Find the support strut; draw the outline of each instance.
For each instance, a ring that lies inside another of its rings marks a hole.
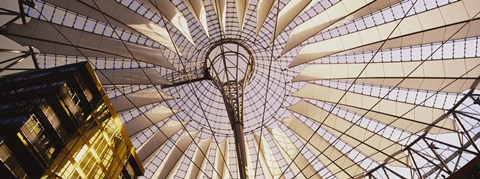
[[[247,166],[246,145],[244,137],[244,121],[243,102],[244,90],[253,74],[254,63],[253,56],[249,48],[244,45],[240,42],[235,40],[225,40],[210,48],[207,53],[207,58],[205,64],[205,70],[204,75],[207,79],[212,80],[214,85],[218,88],[221,93],[226,109],[229,120],[234,136],[239,176],[242,179],[247,179]]]

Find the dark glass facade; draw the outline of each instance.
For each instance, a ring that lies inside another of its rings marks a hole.
[[[0,170],[1,178],[133,178],[143,174],[144,170],[126,133],[121,122],[88,63],[79,63],[60,67],[17,74],[0,78]]]

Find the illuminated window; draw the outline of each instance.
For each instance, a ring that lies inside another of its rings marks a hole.
[[[62,90],[60,92],[61,96],[72,114],[78,119],[84,119],[81,117],[85,114],[84,113],[81,107],[79,106],[81,101],[78,95],[68,87],[66,83],[62,86]]]
[[[59,135],[62,139],[62,140],[66,140],[62,138],[67,136],[65,129],[62,126],[60,120],[56,114],[50,106],[45,105],[45,106],[42,107],[42,110],[44,114],[50,123],[51,125]]]
[[[20,178],[26,178],[27,176],[25,172],[19,165],[17,161],[11,154],[11,152],[4,143],[1,143],[0,146],[0,159],[7,167],[12,172],[15,177]]]
[[[30,117],[22,127],[21,130],[23,135],[27,138],[30,143],[35,149],[46,161],[50,161],[50,158],[51,160],[54,152],[55,152],[55,148],[53,144],[45,133],[44,129],[38,119],[35,115],[31,115]]]

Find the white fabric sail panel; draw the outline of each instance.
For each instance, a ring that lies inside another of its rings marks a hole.
[[[5,61],[0,61],[5,63],[0,63],[0,71],[2,76],[5,75],[16,73],[20,72],[25,70],[2,70],[5,68],[12,68],[31,69],[35,69],[35,66],[32,59],[31,55],[28,54],[29,49],[6,37],[2,35],[0,35],[0,42],[2,42],[0,45],[0,49],[3,49],[0,53],[0,59],[6,60]],[[7,59],[15,59],[15,60],[8,62],[7,63]],[[39,52],[35,50],[34,48],[34,51]]]
[[[475,0],[465,0],[456,2],[447,5],[398,20],[372,27],[367,29],[333,38],[307,45],[303,47],[295,58],[289,65],[290,68],[310,61],[330,55],[355,49],[357,50],[366,51],[369,49],[378,50],[383,41],[387,40],[382,49],[422,44],[469,37],[480,35],[479,20],[480,16],[476,14],[480,11],[480,2]],[[467,22],[469,24],[466,27],[462,28]],[[361,47],[369,46],[367,49]],[[393,35],[389,36],[393,30]],[[469,22],[472,18],[473,22]],[[461,30],[457,33],[460,28]]]
[[[243,30],[246,16],[249,7],[250,1],[251,0],[236,0],[235,2],[236,6],[237,14],[240,30],[241,31]]]
[[[182,133],[182,135],[176,140],[175,144],[168,153],[163,160],[160,165],[158,171],[157,169],[151,178],[167,178],[168,176],[172,171],[176,164],[181,163],[179,160],[183,155],[183,154],[191,143],[198,133],[198,131],[188,132],[190,131],[186,131]]]
[[[7,27],[4,34],[22,45],[35,47],[42,53],[63,55],[76,56],[96,57],[99,58],[122,58],[135,59],[140,61],[158,65],[168,68],[174,69],[173,65],[156,49],[154,48],[127,42],[121,42],[120,40],[109,37],[99,35],[92,33],[54,24],[48,22],[35,19],[31,19],[27,24],[21,25],[14,24]],[[69,39],[65,39],[61,34],[65,35]]]
[[[265,178],[273,178],[272,174],[270,172],[267,167],[269,167],[268,166],[262,153],[258,153],[258,162],[256,162],[257,157],[256,159],[253,155],[253,153],[257,153],[258,149],[258,145],[254,140],[253,145],[253,152],[249,150],[251,150],[247,141],[246,145],[247,144],[246,148],[245,153],[247,156],[247,177],[250,178],[255,178],[255,174],[259,174],[259,170],[261,169]],[[259,168],[258,163],[260,163],[260,167]]]
[[[172,99],[174,98],[170,96],[159,90],[155,89],[155,87],[152,87],[144,89],[135,92],[124,95],[118,96],[114,98],[110,99],[110,100],[116,111],[122,111],[134,108],[137,106],[138,107],[158,102],[163,102],[163,101]],[[156,113],[154,114],[158,114],[160,113]]]
[[[171,179],[176,179],[176,176],[179,171],[183,171],[181,170],[180,169],[181,165],[182,167],[182,162],[180,161],[184,161],[184,160],[186,156],[187,155],[182,155],[176,162],[174,166],[171,170],[171,171],[166,178]]]
[[[314,131],[308,126],[304,123],[296,118],[292,116],[288,117],[280,118],[279,121],[297,134],[301,139],[304,144],[310,138],[310,142],[306,146],[329,170],[330,172],[334,173],[337,178],[351,178],[358,175],[362,174],[365,170],[352,160],[345,154],[341,151],[336,148],[332,144],[330,147],[330,143]]]
[[[351,22],[354,20],[365,16],[376,12],[383,9],[384,8],[391,6],[398,3],[402,2],[402,0],[374,0],[373,2],[356,11],[351,13],[338,23],[342,23]],[[335,26],[337,25],[332,25]]]
[[[282,174],[282,170],[279,165],[276,159],[275,159],[273,151],[272,152],[271,147],[266,140],[263,137],[260,143],[260,136],[254,135],[255,141],[256,150],[260,151],[258,153],[260,162],[264,175],[269,176],[271,177],[269,178],[274,178],[279,179],[279,178],[283,179],[286,177],[280,174]]]
[[[124,6],[114,1],[95,1],[99,8],[98,11],[105,13],[117,20],[122,24],[124,24],[135,31],[140,33],[144,35],[166,47],[171,51],[176,52],[176,47],[174,41],[170,37],[170,35],[167,30],[164,26],[153,23],[148,19]],[[83,0],[92,6],[92,7],[96,7],[92,0]],[[98,20],[104,20],[103,19]]]
[[[95,70],[95,74],[96,73],[100,81],[104,85],[111,85],[116,84],[114,85],[131,84],[150,84],[155,85],[172,84],[167,79],[161,76],[159,72],[154,69],[150,68],[143,68],[143,70],[139,68],[135,68],[133,69],[107,69]]]
[[[177,121],[169,121],[161,127],[149,138],[136,150],[138,154],[139,159],[144,165],[150,162],[155,151],[164,143],[174,134],[180,130],[185,123],[183,124]]]
[[[203,0],[184,0],[183,2],[190,11],[197,21],[201,25],[204,32],[207,36],[208,37],[209,37],[209,33],[208,28],[206,16],[205,6],[204,5]]]
[[[402,147],[401,145],[382,136],[372,132],[364,128],[352,123],[333,114],[328,115],[329,113],[323,109],[305,101],[301,101],[287,108],[288,109],[311,119],[324,125],[321,126],[330,133],[344,141],[356,149],[374,160],[381,162],[387,162],[393,165],[404,167],[409,164],[407,157],[402,151]],[[345,132],[342,136],[342,132]]]
[[[414,46],[422,44],[435,43],[443,42],[451,40],[462,39],[480,36],[480,31],[478,27],[480,26],[480,19],[476,18],[476,19],[469,22],[465,21],[460,23],[439,28],[438,29],[428,30],[424,32],[418,33],[391,39],[387,40],[385,44],[382,47],[382,41],[368,45],[361,46],[357,48],[351,49],[344,52],[349,54],[353,53],[369,51],[376,51],[379,49],[383,50],[387,49],[391,49],[403,47],[408,46]]]
[[[278,13],[277,21],[276,23],[275,32],[272,37],[272,41],[287,27],[289,23],[290,23],[301,13],[307,9],[313,6],[318,1],[306,0],[290,0]]]
[[[122,5],[114,1],[95,1],[95,3],[91,0],[45,0],[46,2],[70,11],[86,16],[90,19],[94,19],[109,25],[134,32],[134,30],[128,26],[126,22],[134,20],[130,17],[135,16],[141,16],[133,11]],[[148,20],[144,18],[145,19],[137,23],[147,23]]]
[[[247,168],[248,168],[247,173],[247,178],[255,178],[255,174],[259,173],[259,169],[260,170],[263,172],[263,176],[266,178],[275,178],[271,175],[273,174],[270,172],[263,153],[260,152],[258,146],[258,141],[254,141],[254,150],[255,154],[258,150],[257,156],[258,154],[258,158],[254,158],[251,153],[249,148],[246,149],[247,161],[248,159]],[[258,159],[258,161],[255,160]]]
[[[205,174],[205,172],[207,168],[207,164],[208,165],[212,166],[212,168],[214,167],[214,163],[215,161],[210,162],[207,157],[203,161],[202,166],[201,164],[200,172],[198,172],[198,174],[196,178],[203,178],[208,177],[206,172]],[[213,146],[217,146],[215,145],[209,144],[209,148],[207,148],[207,151],[205,157],[211,156],[209,155],[213,155],[215,154],[210,154],[214,152],[213,150]],[[216,171],[212,171],[214,172]],[[212,173],[214,174],[216,173]],[[192,177],[194,177],[193,175]]]
[[[353,21],[357,19],[368,15],[379,11],[390,6],[392,6],[398,3],[402,2],[402,0],[374,0],[374,1],[363,7],[354,12],[351,13],[347,16],[343,18],[339,21],[335,23],[325,30],[332,28],[333,27],[339,27],[339,26]],[[353,5],[353,2],[352,4],[349,5]]]
[[[294,96],[308,98],[333,103],[339,102],[340,107],[347,107],[360,115],[365,114],[366,117],[379,121],[410,132],[415,133],[423,130],[435,121],[443,116],[445,112],[443,110],[424,106],[417,105],[385,99],[381,100],[381,98],[350,92],[313,84],[307,84],[292,95]],[[447,118],[445,118],[435,125],[440,126],[449,130],[442,129],[437,127],[433,127],[430,132],[433,133],[443,133],[455,131],[456,127],[454,120]],[[340,100],[341,96],[346,93],[344,97]],[[401,116],[398,120],[396,119]],[[375,105],[378,101],[379,103]]]
[[[3,10],[1,11],[11,11],[15,12],[20,13],[20,4],[16,1],[4,1],[2,4],[2,6]]]
[[[297,46],[304,41],[320,32],[328,29],[335,26],[335,24],[349,22],[357,18],[362,17],[369,14],[396,3],[400,2],[402,0],[344,0],[337,3],[323,11],[306,21],[299,25],[291,32],[288,40],[281,54],[283,54],[289,51],[293,48]]]
[[[311,37],[325,29],[354,12],[373,2],[374,0],[344,0],[337,3],[316,15],[304,22],[299,25],[291,32],[287,42],[281,54],[283,54],[289,51],[296,46]]]
[[[412,133],[416,133],[424,131],[428,128],[428,132],[432,134],[438,134],[451,133],[457,130],[450,127],[443,127],[443,121],[440,122],[440,125],[438,124],[431,126],[427,123],[413,119],[397,116],[379,111],[373,111],[367,112],[367,109],[360,108],[344,105],[337,105],[343,109],[347,110],[351,112],[357,113],[357,115],[364,115],[369,118],[374,120],[379,121],[386,123],[391,123],[390,126],[402,129],[402,127],[407,126],[404,130]],[[446,119],[450,122],[455,122],[448,119]]]
[[[230,155],[229,150],[230,152],[229,146],[229,142],[227,137],[224,141],[225,143],[224,151],[221,152],[224,154],[223,160],[224,158],[223,173],[222,179],[228,179],[233,177],[233,175],[231,175],[231,172],[229,167],[230,159]]]
[[[138,0],[141,2],[153,12],[164,17],[171,24],[180,31],[185,38],[192,44],[194,44],[188,25],[188,24],[185,18],[181,12],[175,7],[170,0]]]
[[[198,142],[198,146],[196,147],[193,155],[191,158],[192,160],[189,165],[185,175],[185,178],[189,179],[193,179],[197,178],[198,175],[199,177],[200,166],[202,169],[200,170],[205,171],[206,162],[205,157],[208,156],[208,149],[210,145],[212,138],[213,137],[207,137],[209,138],[202,139]]]
[[[114,1],[95,1],[95,3],[91,0],[82,0],[82,2],[74,0],[48,0],[47,2],[54,4],[58,6],[66,9],[89,17],[90,18],[103,22],[110,25],[134,32],[137,32],[146,36],[166,47],[175,52],[175,47],[174,43],[170,38],[165,28],[152,23],[147,19],[139,14],[120,4]],[[157,33],[148,33],[151,32],[147,29],[155,29]],[[143,27],[147,26],[148,28]]]
[[[277,4],[277,0],[259,0],[256,9],[257,16],[256,30],[257,35],[263,26],[268,15],[273,7]]]
[[[46,0],[47,2],[63,8],[89,17],[89,18],[97,20],[109,25],[134,32],[137,32],[146,36],[175,52],[175,48],[172,41],[168,35],[166,29],[157,25],[153,24],[149,20],[125,6],[115,1],[95,1],[95,3],[91,0],[83,0],[79,1],[75,0]],[[147,29],[156,29],[156,33],[152,33]]]
[[[2,15],[2,18],[0,18],[0,26],[4,26],[5,25],[16,18],[17,17],[19,16],[15,15]]]
[[[163,45],[173,52],[181,55],[173,41],[170,37],[170,35],[167,30],[163,27],[159,26],[155,23],[149,22],[150,23],[142,24],[129,24],[130,27],[141,33],[146,36]]]
[[[217,15],[218,20],[222,31],[225,32],[226,24],[226,18],[227,0],[211,0],[211,2]]]
[[[373,63],[367,64],[363,63],[341,64],[315,64],[307,66],[300,74],[293,79],[293,81],[333,80],[341,80],[352,81],[358,77],[356,83],[365,83],[393,87],[397,85],[401,88],[419,89],[433,91],[439,91],[459,93],[467,89],[476,87],[475,83],[480,73],[480,58],[467,58],[465,59],[433,60],[428,60],[423,62],[417,61],[378,63]],[[362,69],[366,70],[360,74]],[[420,67],[415,70],[418,65]]]
[[[319,179],[321,178],[311,164],[300,151],[286,134],[286,133],[279,128],[269,128],[268,130],[273,137],[276,144],[281,149],[280,151],[286,163],[291,163],[290,168],[294,174],[298,174],[297,177],[304,178],[314,178]],[[302,171],[300,170],[306,168]]]
[[[15,41],[6,37],[7,36],[0,35],[0,40],[2,43],[0,44],[0,48],[6,50],[10,50],[14,51],[10,53],[14,53],[21,54],[22,52],[26,52],[30,49],[27,47],[23,46]],[[7,59],[8,57],[4,58],[1,59]],[[4,53],[3,51],[2,53]]]
[[[214,171],[212,175],[212,179],[224,179],[229,177],[229,170],[227,166],[229,159],[229,152],[228,145],[229,147],[228,138],[225,138],[222,142],[218,143],[217,149],[216,149],[214,169],[215,170],[219,173],[218,174]]]
[[[153,125],[168,118],[178,111],[179,110],[173,110],[165,106],[159,105],[157,105],[143,114],[140,115],[125,123],[124,124],[125,129],[128,135],[132,136],[145,129],[148,128]]]
[[[3,76],[17,73],[30,70],[35,70],[35,66],[34,61],[31,56],[31,55],[26,54],[29,56],[24,57],[17,58],[20,56],[23,54],[9,53],[1,53],[0,51],[0,59],[5,59],[2,57],[10,56],[10,58],[16,58],[15,60],[6,63],[0,64],[0,71],[1,75],[0,76]],[[4,70],[4,69],[8,69],[9,70]]]

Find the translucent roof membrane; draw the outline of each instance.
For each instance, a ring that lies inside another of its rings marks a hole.
[[[101,1],[79,0],[37,0],[34,6],[19,6],[17,1],[2,3],[0,19],[0,76],[27,70],[42,69],[84,61],[90,62],[105,90],[118,112],[146,170],[143,178],[222,178],[239,178],[239,170],[233,133],[221,92],[215,84],[204,75],[209,50],[219,44],[234,41],[246,47],[254,57],[253,73],[243,93],[244,132],[247,157],[246,172],[249,178],[436,178],[450,175],[478,155],[480,131],[479,123],[480,39],[480,2],[476,0],[204,0],[115,0]]]

